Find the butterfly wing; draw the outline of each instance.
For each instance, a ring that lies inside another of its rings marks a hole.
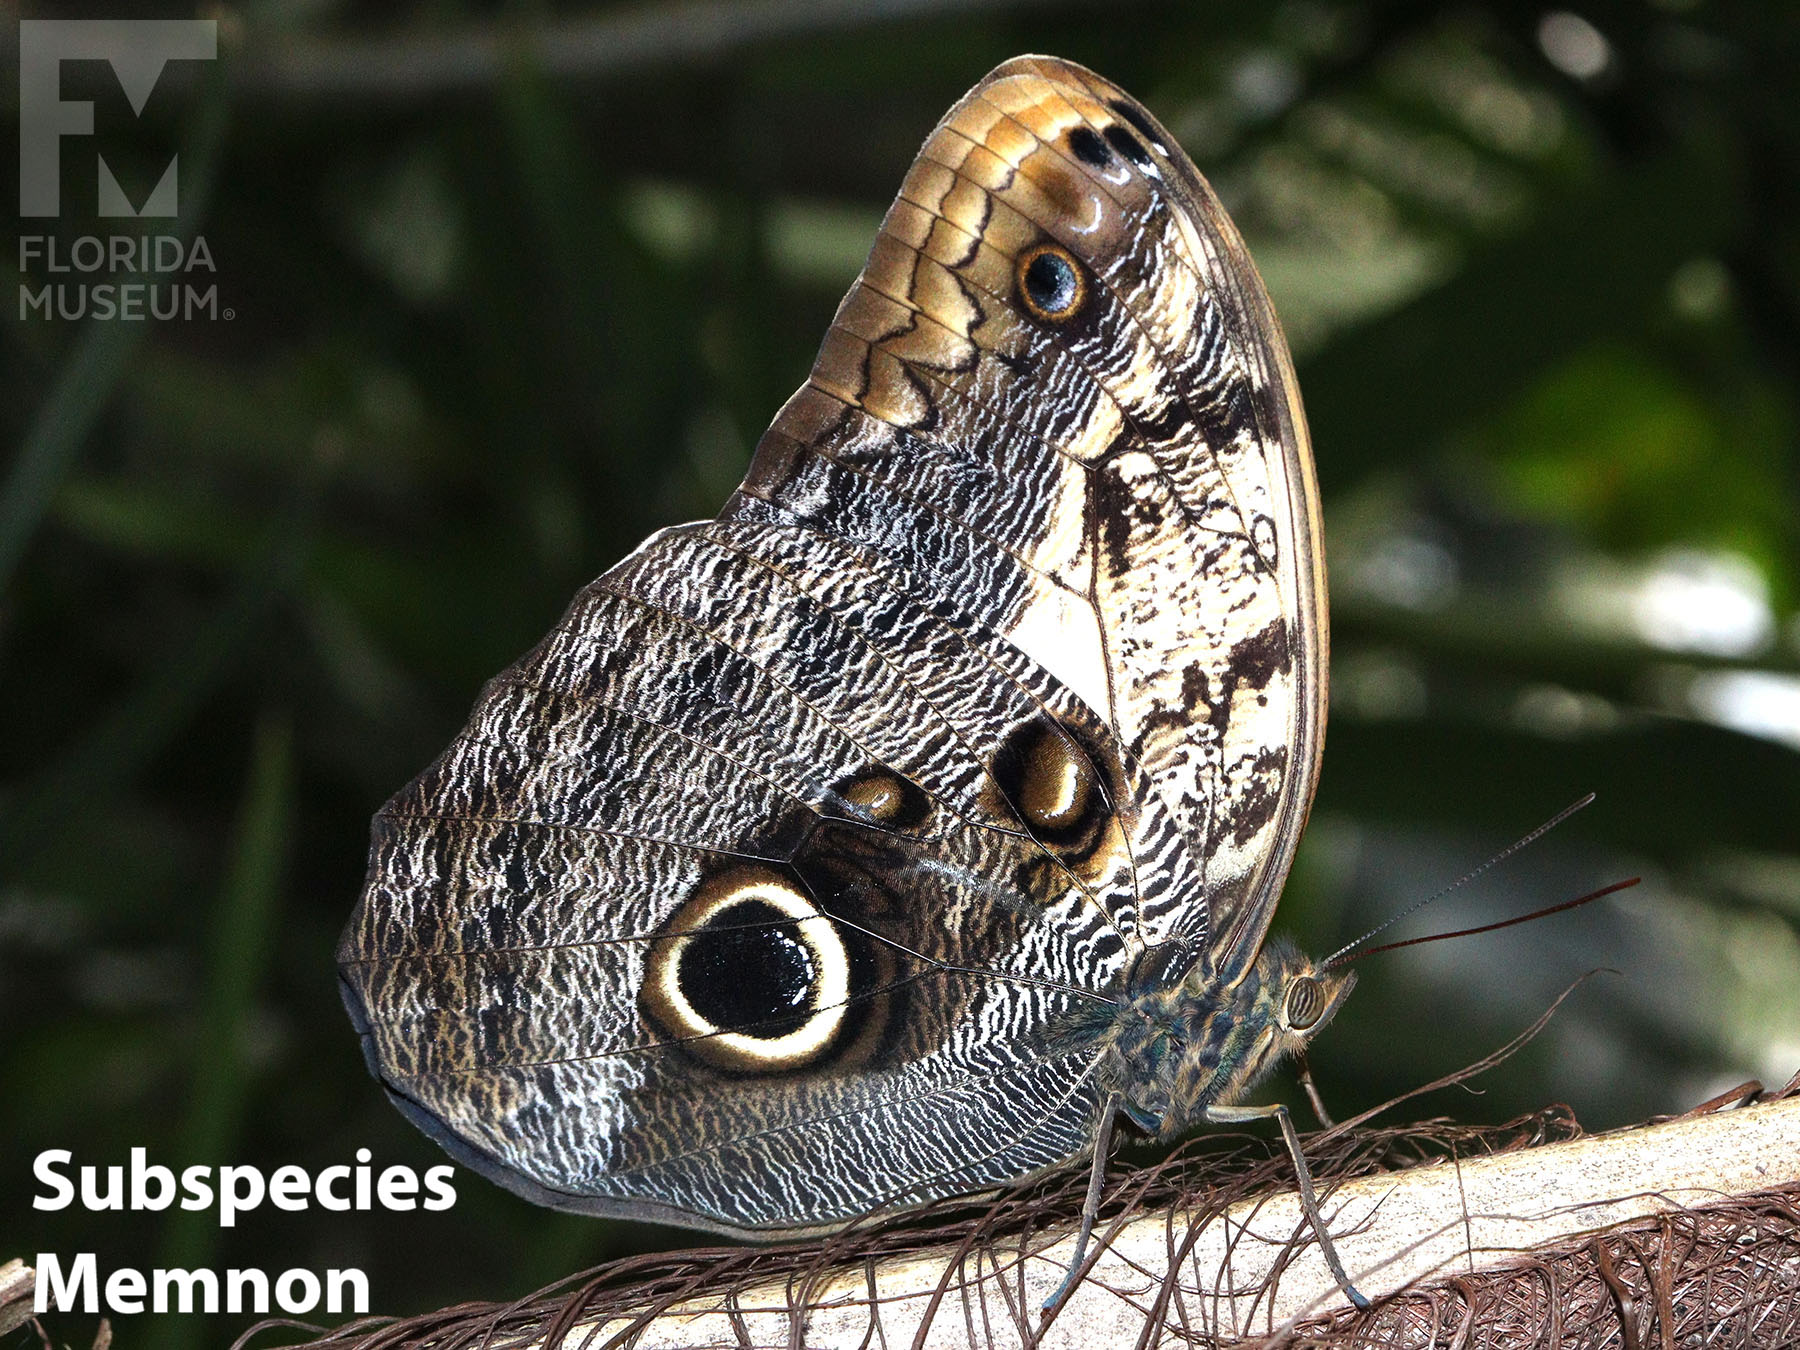
[[[537,1201],[731,1230],[797,1231],[1015,1180],[1086,1151],[1099,1104],[1092,1045],[1079,1034],[1145,947],[1178,938],[1253,957],[1312,787],[1324,637],[1307,451],[1284,348],[1240,242],[1190,164],[1138,106],[1076,66],[1025,57],[1000,68],[955,107],[926,144],[807,381],[762,440],[746,482],[717,520],[661,533],[583,592],[553,634],[488,687],[458,741],[376,817],[366,889],[339,951],[345,991],[372,1067],[405,1112],[466,1163]]]
[[[459,741],[377,817],[366,896],[340,956],[353,1010],[366,1028],[371,1063],[407,1114],[469,1165],[540,1201],[730,1229],[799,1230],[1023,1175],[1078,1152],[1096,1110],[1087,1055],[1020,1043],[1078,1008],[1091,977],[1119,964],[1125,945],[1091,898],[1083,820],[1045,846],[1022,827],[968,744],[1005,718],[1038,763],[1082,753],[1045,708],[1080,709],[1038,674],[985,659],[982,635],[950,606],[927,609],[888,562],[802,529],[728,520],[664,533],[586,590],[551,637],[491,685]]]
[[[1001,66],[949,113],[916,159],[860,279],[844,302],[811,378],[765,437],[744,495],[775,497],[769,481],[788,475],[785,509],[903,557],[951,593],[978,596],[990,625],[1102,716],[1122,756],[1147,775],[1152,791],[1141,803],[1136,931],[1145,944],[1206,936],[1221,973],[1239,973],[1259,947],[1313,794],[1323,736],[1327,628],[1316,481],[1296,382],[1280,327],[1238,233],[1193,164],[1139,103],[1087,70],[1049,57],[1022,57]],[[1048,317],[1024,295],[1022,263],[1048,246],[1074,261],[1080,300],[1066,317]],[[817,455],[856,472],[855,478],[806,461]]]

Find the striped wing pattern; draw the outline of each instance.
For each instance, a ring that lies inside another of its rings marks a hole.
[[[344,987],[373,1069],[405,1112],[468,1164],[540,1202],[734,1231],[795,1232],[1015,1181],[1087,1151],[1101,1100],[1094,1049],[1069,1029],[1151,949],[1178,940],[1227,979],[1256,956],[1311,795],[1322,731],[1324,605],[1310,454],[1284,342],[1237,233],[1190,162],[1138,104],[1087,70],[1027,56],[1001,66],[952,109],[922,148],[805,385],[775,418],[740,489],[715,520],[662,532],[584,590],[552,634],[487,687],[459,739],[376,817],[367,886],[339,950]]]

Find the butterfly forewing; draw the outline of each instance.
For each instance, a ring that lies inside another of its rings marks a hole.
[[[1046,58],[1019,58],[973,89],[927,140],[803,387],[776,418],[720,519],[661,533],[582,592],[555,632],[488,687],[458,742],[377,816],[366,892],[339,951],[347,995],[373,1068],[408,1115],[465,1161],[535,1200],[728,1229],[797,1231],[1009,1182],[1086,1151],[1103,1094],[1091,1027],[1147,949],[1180,938],[1227,977],[1255,956],[1310,798],[1322,728],[1323,605],[1310,458],[1285,346],[1239,238],[1190,162],[1136,103],[1085,70]]]
[[[809,383],[770,433],[782,439],[790,417],[860,449],[866,474],[923,500],[883,522],[886,540],[961,594],[978,590],[994,626],[1098,710],[1158,789],[1139,844],[1160,860],[1169,853],[1161,834],[1173,824],[1202,880],[1144,900],[1140,933],[1145,943],[1210,931],[1226,970],[1254,957],[1311,796],[1322,732],[1324,601],[1311,461],[1285,344],[1237,233],[1193,167],[1141,107],[1093,75],[1047,58],[1021,58],[979,85],[927,140]],[[1090,275],[1086,304],[1065,322],[1045,323],[1022,304],[1016,275],[1019,256],[1049,240],[1066,249]],[[804,477],[805,514],[816,520],[854,510]],[[945,551],[922,522],[945,516],[970,544]],[[900,426],[933,448],[925,454],[899,452],[883,429]],[[972,589],[970,553],[990,539],[995,555]]]

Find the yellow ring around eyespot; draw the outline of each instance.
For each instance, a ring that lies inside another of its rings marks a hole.
[[[1082,310],[1088,296],[1088,282],[1083,267],[1068,250],[1055,243],[1039,243],[1019,253],[1015,263],[1015,289],[1026,309],[1036,318],[1050,322],[1062,322]],[[1027,282],[1027,273],[1034,262],[1046,255],[1058,258],[1070,269],[1074,280],[1073,294],[1066,304],[1054,310],[1044,307],[1031,294]]]

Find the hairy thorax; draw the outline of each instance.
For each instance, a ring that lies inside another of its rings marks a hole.
[[[1161,1139],[1174,1138],[1202,1119],[1208,1107],[1234,1104],[1285,1057],[1298,1053],[1329,1020],[1355,981],[1352,973],[1323,971],[1288,942],[1273,939],[1234,984],[1226,984],[1204,958],[1178,981],[1129,982],[1104,1037],[1103,1080],[1122,1097],[1122,1107],[1138,1127]]]

